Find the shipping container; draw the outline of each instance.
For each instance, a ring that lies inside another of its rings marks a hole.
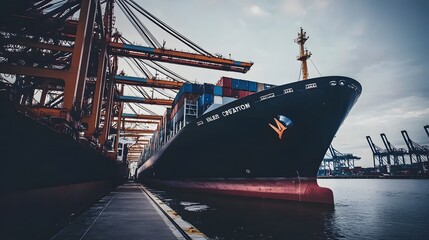
[[[246,80],[238,80],[238,85],[239,85],[238,89],[241,90],[248,91],[249,87],[249,82]]]
[[[211,94],[204,94],[199,97],[198,105],[201,106],[205,105],[209,105],[213,104],[213,95]]]
[[[213,94],[216,96],[222,96],[223,92],[223,88],[220,86],[214,86]]]
[[[187,93],[191,93],[194,95],[198,95],[202,94],[202,89],[201,85],[197,84],[195,84],[185,83],[179,90],[173,102],[173,106],[177,104],[180,100],[183,100],[182,96]]]
[[[229,88],[232,88],[232,79],[227,77],[223,77],[215,84],[218,86]]]
[[[175,115],[172,117],[175,118],[175,121],[172,122],[175,122],[183,118],[184,114],[184,106],[181,106],[177,111]]]
[[[203,86],[203,92],[201,93],[206,94],[213,94],[214,90],[214,85],[206,83],[204,83]]]
[[[225,97],[229,97],[238,98],[239,96],[239,90],[234,89],[224,88],[223,91],[223,96]]]
[[[265,84],[263,83],[257,83],[257,92],[259,92],[265,90]]]
[[[232,91],[231,93],[232,89],[230,88],[226,88],[224,87],[222,92],[222,96],[231,97],[232,95]]]
[[[228,97],[230,97],[239,98],[240,94],[239,95],[240,90],[238,90],[232,89],[231,92],[231,96]]]
[[[258,90],[257,84],[258,83],[249,81],[248,84],[249,85],[248,90],[252,92],[257,92]]]
[[[203,92],[202,86],[198,84],[192,84],[192,92],[196,94],[202,94]]]
[[[247,91],[239,90],[239,98],[241,98],[249,96],[255,93],[253,92]]]
[[[216,96],[215,94],[213,103],[216,104],[223,104],[222,97],[223,96]]]
[[[238,91],[239,93],[239,98],[243,98],[244,97],[249,96],[249,92],[247,91],[240,90]]]

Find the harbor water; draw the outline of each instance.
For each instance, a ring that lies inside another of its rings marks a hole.
[[[211,239],[429,239],[429,180],[425,179],[318,179],[319,185],[333,189],[334,194],[335,206],[330,206],[262,199],[243,198],[188,192],[183,192],[161,189],[150,189],[152,191],[185,219],[196,227]]]

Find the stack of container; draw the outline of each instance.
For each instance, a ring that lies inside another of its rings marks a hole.
[[[272,86],[270,85],[247,80],[231,78],[226,77],[222,77],[216,84],[217,86],[221,86],[223,90],[223,92],[222,96],[227,97],[237,98],[242,98],[250,95],[256,92],[264,90]]]
[[[220,105],[223,104],[222,99],[222,94],[223,92],[222,87],[213,85],[214,84],[209,84],[205,83],[203,86],[203,94],[199,97],[198,106],[198,114],[200,115],[204,113],[212,104],[216,104]]]
[[[246,80],[226,77],[222,77],[215,85],[206,83],[202,84],[191,84],[187,83],[182,86],[174,100],[171,115],[172,120],[177,114],[182,112],[185,99],[196,101],[198,101],[198,115],[203,114],[211,105],[215,104],[216,107],[250,95],[274,86],[273,85]]]
[[[190,99],[198,99],[198,98],[202,93],[202,89],[201,85],[197,84],[193,84],[185,83],[180,89],[175,98],[173,102],[173,108],[171,114],[171,118],[173,118],[176,114],[176,113],[180,111],[183,106],[185,99],[185,98]]]

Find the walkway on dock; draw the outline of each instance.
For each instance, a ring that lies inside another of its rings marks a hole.
[[[138,239],[191,239],[187,236],[184,236],[181,232],[169,218],[159,209],[157,205],[148,195],[140,184],[132,183],[128,183],[120,186],[114,191],[107,195],[67,226],[54,236],[51,240],[91,239],[125,239],[129,240]]]

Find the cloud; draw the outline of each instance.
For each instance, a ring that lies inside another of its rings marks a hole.
[[[325,8],[330,4],[330,0],[316,0],[314,4],[317,8],[322,9],[320,8]]]
[[[241,19],[238,20],[238,25],[242,27],[243,29],[247,29],[248,26],[247,25],[245,20]]]
[[[367,30],[367,22],[365,21],[359,21],[353,26],[351,34],[357,36],[364,36],[366,34]]]
[[[248,8],[248,13],[249,11],[250,15],[257,16],[267,16],[271,14],[269,13],[260,7],[256,5],[252,5]]]
[[[302,1],[296,0],[285,0],[283,3],[283,8],[282,8],[285,13],[291,16],[298,17],[306,16],[307,14],[307,12],[303,4],[302,5]]]

